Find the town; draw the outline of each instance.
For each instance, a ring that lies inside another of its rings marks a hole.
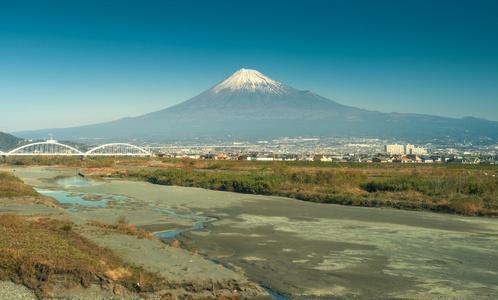
[[[160,157],[187,157],[194,159],[239,160],[274,161],[298,161],[349,162],[412,163],[453,163],[476,164],[498,164],[498,144],[490,139],[483,138],[472,141],[441,140],[412,142],[365,138],[309,137],[292,138],[282,137],[283,138],[253,141],[227,141],[204,139],[205,140],[178,141],[165,145],[158,143],[152,145],[149,143],[143,144],[143,148]]]

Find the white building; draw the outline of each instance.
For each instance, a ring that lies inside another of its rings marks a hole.
[[[405,154],[405,146],[403,145],[399,145],[395,144],[397,145],[385,145],[385,152],[391,154],[397,154],[401,155]]]
[[[425,152],[421,153],[417,152],[422,150],[417,150],[423,148],[417,148],[413,145],[409,144],[405,145],[400,145],[394,144],[396,145],[385,145],[384,149],[386,153],[398,155],[418,154],[426,154],[427,152],[424,148]],[[412,154],[412,149],[416,149],[414,154],[413,152]]]
[[[414,155],[426,155],[427,153],[427,149],[423,148],[414,147],[409,150],[409,154]]]

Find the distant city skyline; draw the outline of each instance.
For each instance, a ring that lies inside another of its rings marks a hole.
[[[55,1],[0,1],[0,131],[6,132],[86,125],[141,115],[178,104],[212,87],[241,68],[254,69],[275,80],[300,90],[309,90],[342,104],[377,111],[427,114],[459,118],[470,116],[498,121],[498,4],[494,1],[374,1],[219,1],[87,1],[83,2]]]

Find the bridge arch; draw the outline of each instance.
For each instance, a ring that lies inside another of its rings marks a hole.
[[[86,152],[85,155],[104,156],[152,156],[151,153],[137,146],[125,143],[111,143],[109,144],[101,145]]]
[[[82,152],[70,146],[53,141],[48,141],[44,142],[38,142],[25,145],[17,148],[5,154],[6,155],[85,155]]]

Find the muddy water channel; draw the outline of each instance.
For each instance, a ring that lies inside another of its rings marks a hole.
[[[362,208],[309,203],[291,199],[211,191],[199,189],[152,185],[148,183],[112,180],[107,183],[79,186],[56,183],[59,175],[72,176],[77,171],[65,169],[32,168],[14,171],[25,182],[49,194],[58,191],[66,198],[78,198],[92,204],[70,203],[63,204],[82,219],[99,219],[113,222],[123,215],[130,223],[158,234],[173,232],[188,248],[197,250],[208,257],[290,298],[337,298],[354,297],[366,299],[378,298],[409,299],[454,298],[461,299],[498,299],[498,219],[462,217],[452,215],[421,212],[411,212],[388,209]]]

